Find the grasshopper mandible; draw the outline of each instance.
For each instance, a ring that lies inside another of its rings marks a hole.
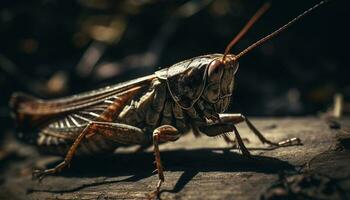
[[[230,43],[223,54],[213,54],[195,57],[175,64],[167,68],[157,71],[153,74],[126,82],[68,97],[51,100],[41,100],[22,93],[15,93],[10,102],[20,135],[25,138],[30,138],[42,150],[51,153],[65,155],[64,160],[54,168],[43,170],[34,170],[33,176],[41,179],[46,175],[56,173],[67,167],[75,155],[85,155],[108,152],[112,152],[115,148],[121,145],[131,145],[154,146],[155,161],[159,179],[153,195],[158,194],[164,177],[158,144],[162,142],[175,141],[182,135],[190,131],[196,134],[202,133],[208,136],[214,136],[223,135],[226,141],[236,142],[238,147],[245,156],[251,155],[245,146],[235,125],[244,121],[250,129],[259,139],[263,143],[276,146],[287,146],[300,144],[300,139],[294,138],[275,143],[265,138],[243,114],[223,114],[228,107],[234,86],[234,79],[239,66],[239,58],[276,35],[325,2],[321,2],[298,16],[280,28],[251,45],[240,53],[236,55],[229,53],[234,44],[239,40],[268,8],[268,4],[262,6],[235,38]],[[231,140],[225,133],[233,132],[236,140]]]

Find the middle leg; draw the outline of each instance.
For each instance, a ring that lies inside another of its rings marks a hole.
[[[159,194],[160,189],[161,185],[164,181],[164,175],[163,168],[160,156],[159,145],[160,142],[176,141],[180,136],[180,134],[177,129],[172,126],[168,125],[164,125],[155,129],[153,133],[153,138],[154,152],[156,168],[158,168],[154,171],[158,172],[158,174],[159,180],[156,187],[156,190],[150,193],[148,197],[152,198]]]

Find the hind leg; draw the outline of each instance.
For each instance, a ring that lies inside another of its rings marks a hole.
[[[69,166],[79,146],[84,139],[91,138],[94,134],[99,134],[103,136],[108,139],[121,143],[126,144],[141,144],[146,142],[147,138],[143,131],[139,128],[128,125],[116,123],[100,122],[90,122],[78,136],[67,152],[65,157],[63,161],[53,168],[42,170],[33,170],[33,178],[37,178],[41,180],[47,175],[56,173],[61,171],[65,168]]]

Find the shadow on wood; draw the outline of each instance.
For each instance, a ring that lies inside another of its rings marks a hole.
[[[230,148],[215,148],[217,149],[205,148],[207,149],[185,150],[180,150],[164,151],[161,154],[166,171],[174,171],[183,172],[179,179],[172,190],[166,190],[169,192],[178,193],[198,172],[256,172],[270,174],[275,174],[282,171],[291,170],[295,168],[287,162],[275,158],[263,156],[253,156],[250,158],[245,157],[235,152],[232,152]],[[72,163],[72,167],[54,176],[87,178],[100,177],[108,177],[131,176],[122,180],[94,182],[90,184],[86,184],[76,187],[72,187],[68,185],[57,184],[56,187],[48,189],[44,186],[48,184],[41,184],[37,185],[33,188],[29,188],[28,192],[38,191],[57,192],[77,191],[82,188],[99,185],[123,182],[131,182],[138,181],[153,175],[152,172],[155,168],[153,164],[153,153],[149,152],[144,152],[140,153],[129,153],[117,154],[110,156],[77,158]],[[58,162],[49,163],[48,167],[55,166]],[[51,180],[51,179],[41,181],[44,183]]]

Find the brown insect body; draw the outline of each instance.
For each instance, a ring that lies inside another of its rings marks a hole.
[[[46,101],[28,97],[23,94],[13,95],[12,102],[18,120],[22,121],[19,132],[25,136],[29,129],[32,133],[34,142],[42,151],[61,155],[65,154],[78,135],[91,121],[114,122],[139,128],[143,134],[138,137],[132,136],[127,140],[118,138],[114,141],[96,134],[93,138],[82,142],[75,153],[79,155],[109,152],[121,145],[133,145],[138,144],[143,145],[152,144],[152,133],[155,128],[164,125],[171,125],[178,128],[180,135],[188,132],[192,126],[196,126],[196,121],[203,125],[209,119],[217,118],[218,113],[224,112],[229,103],[234,81],[233,77],[238,67],[230,62],[222,63],[223,54],[212,54],[193,58],[156,72],[152,75],[137,79],[137,81],[128,82],[69,97]],[[81,101],[88,101],[82,105]],[[118,93],[112,92],[117,89]],[[89,100],[94,97],[94,101]]]

